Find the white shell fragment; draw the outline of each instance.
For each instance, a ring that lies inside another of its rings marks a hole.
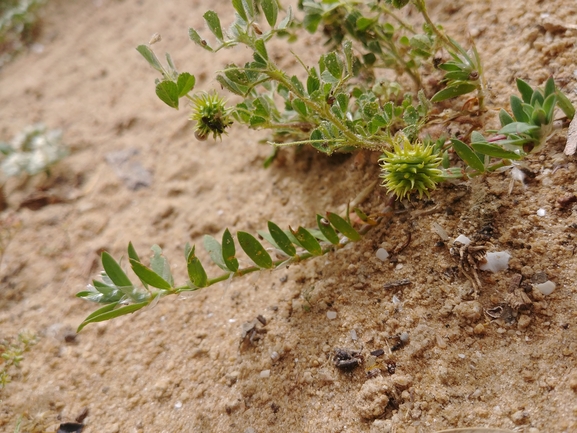
[[[479,267],[480,270],[486,271],[490,271],[494,273],[504,270],[508,269],[508,263],[511,256],[508,251],[503,251],[501,252],[490,252],[486,254],[486,263],[481,264]]]
[[[331,320],[337,319],[336,318],[337,316],[337,312],[333,311],[328,311],[326,314],[328,319]]]
[[[536,212],[539,217],[542,217],[546,215],[546,210],[542,208],[541,208],[536,211],[538,212]]]
[[[260,373],[260,377],[263,378],[269,378],[271,373],[271,371],[269,370],[262,370]]]
[[[538,290],[544,295],[546,296],[551,294],[555,289],[556,288],[556,284],[549,280],[547,281],[539,284],[535,284],[534,287]]]
[[[384,261],[389,257],[389,254],[386,249],[382,248],[379,248],[376,253],[376,257],[381,260]]]
[[[470,238],[469,238],[466,236],[461,234],[453,241],[455,242],[453,243],[458,242],[464,245],[469,245],[471,242]]]

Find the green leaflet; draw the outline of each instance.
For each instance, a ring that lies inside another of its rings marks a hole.
[[[258,267],[266,269],[270,269],[274,267],[274,265],[271,257],[268,253],[260,243],[255,237],[246,232],[238,231],[237,236],[240,245],[243,250],[249,257]]]
[[[189,278],[194,285],[194,286],[199,288],[206,287],[208,282],[207,274],[199,260],[195,255],[195,246],[190,247],[187,243],[188,248],[185,248],[188,250],[187,257],[187,269]]]
[[[224,39],[222,30],[220,20],[217,14],[213,11],[209,10],[203,16],[208,27],[211,32],[212,32],[219,42],[223,42]]]
[[[212,260],[217,266],[225,271],[229,270],[223,258],[222,245],[213,237],[205,234],[204,239],[204,247],[209,253]]]
[[[302,227],[300,227],[295,231],[291,229],[292,233],[302,246],[309,252],[315,256],[319,256],[323,254],[322,249],[319,243],[312,234]]]
[[[149,304],[149,301],[139,303],[126,305],[119,308],[114,309],[118,304],[111,304],[101,308],[93,313],[82,322],[78,328],[76,332],[80,332],[87,324],[109,320],[117,317],[135,312]]]
[[[463,83],[455,86],[448,87],[438,92],[431,98],[431,102],[440,102],[449,99],[472,92],[477,89],[477,85],[467,83]]]
[[[348,222],[338,215],[334,213],[329,212],[325,213],[327,218],[334,227],[351,241],[357,241],[361,239],[360,235]]]
[[[263,12],[268,23],[271,27],[275,26],[278,16],[278,5],[277,0],[261,0],[260,3]]]
[[[177,84],[172,81],[162,81],[156,85],[156,93],[159,98],[169,106],[178,110],[179,106],[179,90]]]
[[[268,224],[269,233],[277,247],[290,257],[294,257],[296,254],[296,250],[289,238],[281,228],[277,225],[271,221],[269,221]]]
[[[317,214],[317,223],[318,227],[321,232],[330,243],[334,245],[339,245],[339,239],[338,235],[328,220]]]
[[[131,266],[134,272],[143,283],[160,289],[169,290],[172,288],[170,284],[159,275],[152,270],[141,263],[133,259],[130,259]]]
[[[232,272],[236,272],[238,270],[239,266],[238,260],[235,257],[236,251],[235,247],[234,240],[228,229],[226,229],[223,234],[222,241],[222,252],[223,260],[228,270]]]
[[[485,167],[483,162],[477,155],[468,145],[461,141],[457,139],[451,139],[452,146],[459,157],[468,165],[480,172],[485,172]]]
[[[105,251],[101,254],[101,259],[104,270],[112,282],[118,287],[127,287],[132,286],[132,282],[130,280],[126,275],[120,266],[109,253]]]

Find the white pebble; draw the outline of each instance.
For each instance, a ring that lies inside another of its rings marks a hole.
[[[260,372],[260,377],[263,378],[269,378],[271,373],[271,371],[269,370],[264,370]]]
[[[402,332],[399,337],[402,343],[406,344],[409,340],[409,333],[407,332]]]
[[[542,217],[546,215],[546,210],[542,208],[541,208],[536,211],[538,212],[536,212],[539,217]]]
[[[511,256],[508,251],[503,251],[501,252],[490,252],[486,254],[486,263],[482,263],[478,268],[485,271],[490,271],[494,273],[504,270],[508,269],[508,263]]]
[[[549,280],[547,281],[539,284],[535,284],[534,287],[538,290],[544,295],[546,296],[551,294],[554,290],[556,288],[556,284]]]
[[[397,264],[395,267],[395,270],[399,270],[403,269],[404,265],[403,267],[403,264],[399,264],[401,263]]]
[[[350,332],[351,338],[353,341],[357,341],[358,337],[355,329],[352,329]]]
[[[458,357],[462,359],[465,359],[466,357],[466,355],[464,354],[458,354]]]
[[[389,254],[386,249],[382,248],[379,248],[376,253],[376,257],[381,260],[384,261],[389,257]]]
[[[328,319],[331,320],[337,319],[336,318],[337,316],[337,312],[333,311],[328,311],[326,314]]]
[[[279,353],[275,351],[273,351],[270,355],[271,360],[273,361],[277,361],[280,357]]]
[[[174,406],[175,409],[179,409],[182,408],[183,405],[181,401],[177,401]]]

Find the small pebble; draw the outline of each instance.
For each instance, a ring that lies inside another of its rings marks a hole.
[[[333,311],[328,311],[326,314],[328,319],[331,320],[337,319],[336,318],[337,316],[337,312]]]
[[[389,253],[383,248],[379,248],[376,253],[376,257],[381,260],[384,261],[389,257]]]
[[[538,212],[536,212],[539,217],[542,217],[546,215],[546,210],[542,208],[541,208],[536,211]]]
[[[260,372],[260,377],[263,378],[269,378],[271,373],[271,371],[269,370],[264,370]]]
[[[549,280],[547,281],[539,284],[535,284],[534,287],[541,292],[545,296],[549,295],[554,291],[556,287],[555,283]]]
[[[528,327],[530,325],[531,319],[529,316],[523,314],[519,316],[517,325],[519,329],[524,329]]]
[[[474,334],[479,335],[483,335],[485,332],[485,326],[482,324],[480,323],[476,325],[473,330]]]
[[[177,401],[174,406],[175,409],[179,409],[182,408],[183,404],[181,403],[183,402]]]
[[[353,329],[353,330],[350,331],[351,338],[353,341],[357,341],[358,337],[356,332],[357,331]]]
[[[270,356],[271,360],[276,362],[277,361],[279,360],[280,356],[278,352],[274,351],[270,354]]]

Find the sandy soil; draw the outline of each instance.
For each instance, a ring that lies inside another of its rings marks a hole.
[[[576,261],[577,206],[560,206],[558,198],[577,193],[575,160],[562,155],[565,130],[552,138],[544,150],[527,160],[534,177],[508,194],[510,179],[507,173],[439,189],[429,201],[417,202],[356,244],[306,264],[217,285],[181,299],[164,299],[152,309],[107,323],[92,325],[75,337],[73,331],[94,306],[73,297],[99,272],[98,253],[104,249],[121,258],[130,240],[143,257],[153,243],[162,245],[178,281],[184,282],[183,245],[188,241],[201,245],[203,234],[220,235],[225,228],[257,232],[271,219],[281,226],[313,225],[316,212],[338,211],[378,176],[372,155],[326,158],[311,152],[288,152],[268,171],[260,167],[270,148],[256,144],[265,134],[238,128],[221,142],[195,142],[186,113],[167,108],[154,96],[153,75],[134,48],[158,31],[163,37],[156,51],[170,51],[179,68],[196,73],[199,89],[214,89],[213,71],[234,57],[243,62],[245,49],[215,57],[198,50],[187,38],[187,27],[202,27],[202,13],[210,7],[228,17],[228,2],[128,0],[75,1],[51,0],[43,12],[42,53],[26,53],[0,71],[0,135],[7,140],[26,125],[40,121],[63,130],[72,154],[56,168],[52,179],[10,180],[5,186],[10,212],[17,212],[23,225],[6,252],[0,271],[0,338],[12,337],[25,328],[40,336],[10,384],[0,392],[0,431],[13,432],[20,416],[23,432],[55,432],[61,422],[72,421],[88,407],[85,432],[430,432],[453,427],[490,426],[528,433],[577,432],[577,313]],[[439,0],[430,2],[432,15],[463,43],[466,31],[472,33],[486,65],[492,107],[506,104],[517,76],[539,85],[550,75],[577,103],[577,31],[563,27],[577,22],[576,1]],[[456,260],[431,229],[437,222],[451,235],[486,236],[496,250],[510,251],[510,270],[496,274],[481,273],[483,288],[478,299],[470,298],[471,284],[458,272]],[[152,175],[150,185],[133,191],[110,162],[112,152],[124,151]],[[530,299],[525,311],[491,320],[483,310],[512,304],[510,289],[520,273]],[[338,370],[332,362],[334,348],[362,349],[365,364],[349,373]],[[254,343],[242,339],[243,325],[261,315],[267,320]],[[385,190],[376,188],[362,206],[369,213],[384,208]],[[321,44],[310,37],[299,42],[299,53],[312,62]],[[553,280],[558,288],[546,298],[530,286],[541,277]],[[410,243],[389,262],[375,258],[377,248],[400,249],[410,235]],[[53,203],[34,210],[19,205],[40,192]],[[408,332],[408,343],[399,348],[395,336]],[[388,283],[409,278],[410,285],[391,287]],[[296,62],[287,53],[281,62],[289,67]],[[380,368],[376,377],[368,378],[367,369]],[[384,355],[371,358],[370,352],[384,348]],[[328,310],[338,313],[334,321],[327,318]]]

